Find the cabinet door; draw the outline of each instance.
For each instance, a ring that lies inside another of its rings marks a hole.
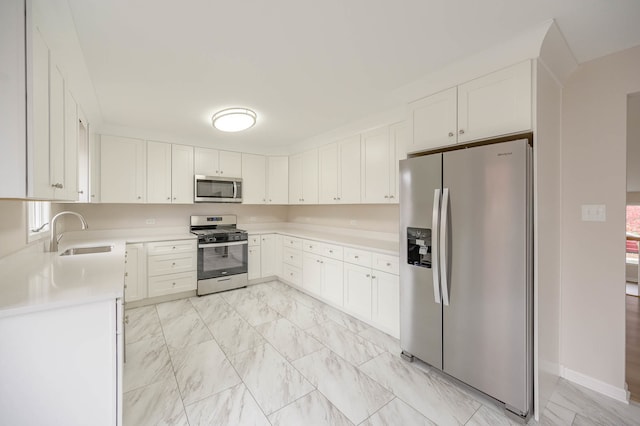
[[[389,188],[390,188],[389,201],[393,203],[398,203],[399,189],[399,161],[406,158],[406,123],[397,123],[390,126],[389,162],[390,177]]]
[[[373,271],[372,280],[372,292],[373,297],[372,304],[373,309],[372,316],[372,320],[382,329],[395,337],[399,337],[399,276],[378,271]]]
[[[65,103],[64,120],[64,193],[61,197],[66,200],[77,201],[79,198],[79,188],[78,171],[79,159],[78,155],[79,141],[78,130],[79,132],[79,125],[77,104],[71,93],[65,85],[64,105]]]
[[[322,289],[322,270],[321,257],[310,253],[303,253],[303,287],[311,293],[320,296]]]
[[[194,197],[194,148],[190,146],[178,145],[171,145],[171,185],[172,203],[185,204],[192,204]]]
[[[409,113],[410,145],[407,151],[412,152],[443,146],[456,144],[457,124],[457,88],[453,87],[420,100],[411,103],[409,107],[410,111]]]
[[[49,164],[50,182],[54,187],[54,198],[62,198],[65,188],[64,171],[65,149],[65,137],[64,133],[65,129],[64,111],[65,107],[64,102],[64,82],[61,71],[54,62],[50,60],[49,91],[49,152],[50,160]]]
[[[237,152],[223,151],[219,151],[219,164],[220,176],[227,177],[234,177],[238,178],[242,177],[242,157],[241,153]]]
[[[334,204],[338,202],[338,146],[337,142],[332,144],[326,145],[318,149],[318,171],[319,175],[318,188],[319,204]]]
[[[143,244],[126,244],[125,267],[125,301],[129,302],[146,298],[147,292],[146,284],[145,253]]]
[[[339,161],[338,184],[338,203],[353,204],[360,203],[361,199],[361,147],[360,134],[343,141],[339,143]]]
[[[277,157],[268,157],[268,167],[267,184],[268,188],[267,195],[267,202],[270,204],[288,204],[288,182],[289,178],[288,167],[288,157],[284,156],[279,156]]]
[[[322,258],[322,281],[321,296],[325,299],[339,306],[343,306],[344,294],[343,279],[344,281],[343,270],[343,262],[337,260],[326,258]]]
[[[265,181],[266,171],[266,158],[260,155],[248,154],[242,153],[242,176],[243,204],[265,204],[266,200],[266,185]]]
[[[171,203],[171,171],[172,163],[171,144],[162,142],[147,141],[147,203]]]
[[[261,277],[261,247],[258,246],[248,247],[248,279],[250,280],[257,279]]]
[[[531,129],[532,118],[531,95],[532,88],[531,79],[531,61],[526,61],[521,63],[474,80],[459,86],[458,91],[458,142],[463,142],[502,135]]]
[[[302,204],[318,204],[318,150],[314,149],[303,153],[302,186]]]
[[[372,311],[372,294],[371,269],[349,264],[344,264],[344,305],[345,309],[361,316],[367,319],[371,319]]]
[[[281,261],[281,257],[277,258],[276,247],[276,243],[275,234],[261,235],[261,243],[260,247],[261,253],[261,277],[276,276],[276,262]]]
[[[100,169],[101,163],[100,159],[101,147],[101,135],[94,135],[88,134],[89,142],[89,151],[90,163],[89,176],[90,174],[89,183],[89,202],[94,203],[99,203],[101,200],[101,189],[100,180],[101,174]]]
[[[33,29],[31,70],[32,74],[32,91],[31,102],[32,118],[27,117],[31,131],[29,138],[29,151],[27,157],[30,163],[29,178],[29,188],[28,192],[31,197],[48,199],[53,198],[54,190],[50,183],[49,166],[49,50],[37,28]]]
[[[137,139],[102,135],[100,145],[100,195],[102,203],[144,203],[146,198],[146,156],[145,141]]]
[[[390,178],[389,161],[389,128],[387,126],[367,133],[362,134],[362,179],[362,203],[388,203],[390,194],[389,185]]]
[[[303,154],[298,154],[289,157],[289,204],[302,204],[303,200],[303,184],[302,180],[303,172]]]
[[[275,234],[275,262],[274,260],[275,268],[275,275],[278,277],[283,277],[283,236],[279,234]]]
[[[194,150],[194,175],[215,176],[219,175],[219,151],[214,149],[196,147]]]

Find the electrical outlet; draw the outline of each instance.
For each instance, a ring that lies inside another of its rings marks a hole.
[[[582,205],[581,208],[582,217],[582,221],[605,222],[606,220],[606,205],[602,204],[596,205]]]
[[[156,219],[154,218],[147,218],[146,220],[146,224],[149,225],[155,225],[156,223]]]

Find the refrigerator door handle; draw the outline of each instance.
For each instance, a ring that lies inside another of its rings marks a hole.
[[[442,298],[443,305],[448,306],[449,302],[448,275],[448,224],[449,202],[449,189],[444,187],[442,198],[440,220],[439,245],[440,273],[441,278]]]
[[[435,189],[434,194],[432,218],[432,229],[431,233],[432,243],[432,264],[433,278],[434,298],[436,303],[440,304],[441,300],[440,287],[440,268],[438,252],[439,240],[439,231],[438,227],[439,223],[440,203],[440,189]]]

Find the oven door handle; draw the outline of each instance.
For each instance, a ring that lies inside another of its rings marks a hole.
[[[228,242],[215,243],[203,244],[199,244],[198,247],[199,248],[220,247],[231,246],[243,245],[247,245],[248,241],[244,240],[246,241]]]

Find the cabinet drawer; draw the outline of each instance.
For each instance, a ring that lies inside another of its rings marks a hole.
[[[153,297],[186,291],[195,290],[197,286],[197,277],[196,272],[188,272],[186,273],[180,273],[154,277],[150,277],[148,283],[148,291],[149,297]]]
[[[320,254],[322,253],[322,243],[310,240],[303,240],[303,251],[311,253]]]
[[[302,286],[302,273],[300,268],[293,266],[289,264],[283,264],[283,279],[293,284],[298,286]]]
[[[343,259],[343,247],[341,246],[330,244],[323,243],[321,246],[321,255],[334,259],[342,261]]]
[[[304,249],[303,248],[303,240],[298,238],[286,236],[284,236],[283,241],[283,247],[288,247],[300,250]]]
[[[283,263],[291,265],[300,268],[302,267],[303,260],[302,259],[302,253],[300,250],[296,250],[288,247],[284,247],[283,252]]]
[[[148,275],[153,276],[183,272],[191,272],[196,270],[196,253],[195,253],[161,255],[148,257]]]
[[[248,238],[248,246],[260,246],[261,243],[260,242],[261,240],[260,235],[249,235]]]
[[[366,267],[370,268],[372,265],[372,256],[371,252],[363,250],[352,248],[345,247],[344,250],[344,261],[349,263]]]
[[[149,256],[158,255],[162,255],[172,253],[187,253],[191,252],[195,253],[197,246],[197,240],[178,240],[176,241],[167,241],[155,242],[147,243],[147,251]]]
[[[396,256],[392,256],[374,253],[373,252],[372,259],[372,267],[373,269],[391,273],[397,275],[399,274],[399,258]]]

